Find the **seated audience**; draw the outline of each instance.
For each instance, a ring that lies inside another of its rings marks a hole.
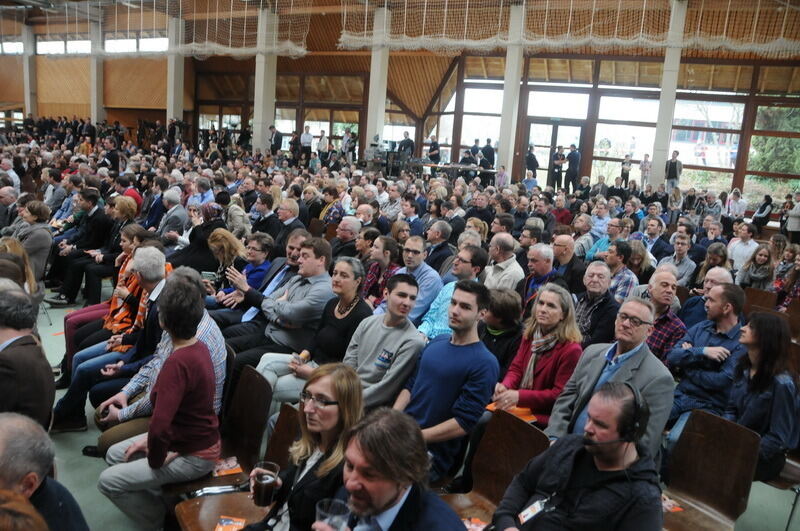
[[[341,220],[336,228],[336,237],[330,240],[330,244],[332,249],[332,256],[334,260],[340,256],[353,257],[357,256],[358,252],[356,248],[356,239],[361,229],[361,221],[357,218],[353,216],[344,216]]]
[[[705,275],[702,289],[699,295],[693,296],[686,300],[679,311],[678,316],[683,322],[688,329],[701,322],[706,320],[707,316],[705,304],[706,302],[706,294],[714,287],[723,284],[730,284],[732,280],[730,272],[724,268],[720,267],[712,267]]]
[[[769,245],[765,244],[760,244],[751,256],[736,273],[736,284],[744,289],[748,287],[763,290],[768,290],[773,284],[775,269],[773,263]]]
[[[217,229],[227,227],[222,217],[223,211],[221,206],[213,202],[205,202],[199,207],[201,215],[194,217],[192,223],[195,224],[188,239],[188,245],[170,255],[168,260],[174,268],[182,266],[188,266],[199,272],[212,272],[218,269],[219,263],[208,245],[210,235]]]
[[[217,261],[218,266],[214,272],[208,271],[204,273],[203,283],[206,290],[205,302],[208,307],[214,308],[218,306],[217,296],[219,292],[225,289],[232,291],[229,281],[226,276],[226,271],[231,268],[243,273],[248,263],[245,258],[248,254],[241,240],[225,228],[216,229],[209,235],[207,244],[212,254]]]
[[[790,304],[795,301],[800,300],[800,252],[795,256],[794,267],[787,275],[786,280],[781,291],[779,294],[779,302],[776,309],[782,312],[788,312]]]
[[[690,294],[699,295],[703,293],[703,286],[705,276],[709,270],[715,267],[720,267],[730,272],[731,270],[730,262],[728,259],[727,247],[721,243],[714,243],[709,246],[707,250],[706,258],[695,271],[693,278],[687,286],[690,290]],[[729,274],[731,277],[731,282],[733,282],[733,277]]]
[[[29,258],[34,276],[37,282],[41,283],[44,276],[46,263],[51,250],[53,237],[48,225],[50,211],[44,203],[37,201],[30,201],[22,211],[21,216],[29,224],[19,231],[17,236]],[[42,283],[38,288],[43,291],[44,287]]]
[[[585,290],[577,299],[575,307],[575,317],[577,325],[582,337],[581,347],[584,349],[593,344],[612,342],[614,337],[614,323],[620,306],[610,292],[611,273],[607,263],[600,261],[588,263],[583,280]]]
[[[598,344],[590,346],[584,351],[573,373],[553,407],[545,434],[552,438],[559,438],[571,434],[583,434],[589,417],[586,405],[595,391],[608,381],[630,383],[650,406],[650,417],[640,443],[641,447],[657,459],[660,449],[662,435],[673,401],[673,377],[661,361],[653,355],[646,343],[646,339],[652,329],[655,311],[651,303],[640,298],[623,302],[615,322],[615,344]]]
[[[746,354],[746,348],[739,341],[741,328],[740,317],[744,303],[744,293],[741,288],[732,284],[723,284],[711,288],[706,296],[707,320],[692,327],[667,356],[668,366],[680,379],[675,391],[675,397],[668,423],[667,450],[671,451],[678,439],[692,410],[701,409],[721,416],[728,402],[735,368],[741,357]]]
[[[514,252],[514,239],[509,233],[497,233],[492,238],[489,247],[489,254],[491,259],[491,263],[486,270],[486,277],[483,284],[490,289],[494,289],[507,288],[512,289],[516,287],[518,282],[524,278],[524,273],[517,262]]]
[[[553,266],[557,274],[563,278],[569,291],[573,293],[578,293],[583,291],[583,279],[586,266],[584,262],[580,257],[576,256],[574,251],[575,243],[571,236],[567,235],[557,235],[554,240],[552,246],[554,253],[554,259]]]
[[[244,238],[244,247],[246,263],[241,271],[235,267],[236,259],[227,267],[223,269],[222,264],[229,261],[225,256],[237,247],[230,238],[230,234],[222,234],[219,243],[209,242],[221,265],[217,272],[217,281],[214,286],[220,286],[213,296],[215,307],[232,306],[228,311],[232,312],[241,309],[240,304],[235,294],[236,289],[228,278],[229,274],[236,277],[243,275],[248,286],[258,290],[262,284],[267,273],[270,269],[271,263],[267,258],[272,254],[273,239],[266,233],[254,232]],[[207,306],[210,300],[206,297]]]
[[[469,280],[461,280],[457,284],[452,297],[449,312],[449,318],[452,336],[441,336],[429,342],[417,361],[416,371],[408,380],[394,403],[394,409],[404,411],[417,421],[422,429],[423,437],[432,456],[430,479],[436,481],[448,473],[455,462],[467,435],[479,419],[490,400],[499,372],[498,362],[478,338],[477,325],[489,304],[489,291],[485,286]]]
[[[734,378],[729,399],[724,412],[724,417],[754,431],[761,436],[758,462],[754,480],[759,481],[769,481],[775,479],[784,467],[787,452],[797,447],[800,442],[800,398],[797,392],[798,374],[790,359],[791,334],[788,323],[778,316],[760,312],[752,312],[747,323],[741,330],[740,343],[746,348],[747,354],[741,357],[734,370]]]
[[[342,486],[345,461],[346,439],[350,431],[363,415],[361,385],[355,372],[350,368],[338,363],[328,363],[313,369],[301,389],[298,415],[300,436],[289,449],[290,464],[280,472],[275,484],[274,503],[266,517],[261,522],[245,527],[249,531],[263,531],[277,529],[309,529],[315,520],[316,505],[320,500],[333,497]],[[265,471],[255,467],[250,473],[251,488],[256,475]]]
[[[631,255],[631,247],[626,241],[618,240],[610,245],[604,260],[611,272],[611,280],[609,288],[610,292],[615,299],[620,304],[629,297],[638,284],[638,280],[636,276],[626,265]]]
[[[677,234],[673,245],[674,253],[661,259],[658,263],[659,266],[668,264],[674,266],[677,272],[677,285],[686,287],[689,283],[696,266],[695,262],[688,256],[688,251],[692,242],[687,234]]]
[[[0,489],[0,529],[4,529],[8,531],[49,531],[49,527],[43,518],[26,497],[21,494],[11,490],[5,489]]]
[[[481,339],[490,352],[497,358],[500,366],[499,379],[503,378],[518,350],[521,339],[522,329],[520,325],[521,299],[516,291],[508,289],[490,290],[490,302],[479,326],[478,331]]]
[[[757,249],[759,244],[755,239],[757,232],[757,228],[753,225],[749,223],[742,223],[739,228],[736,234],[737,238],[732,239],[728,245],[728,251],[732,265],[732,269],[738,272],[751,257]]]
[[[374,308],[380,305],[383,299],[383,294],[386,283],[390,277],[397,273],[400,268],[401,251],[394,239],[386,236],[380,236],[373,242],[370,257],[372,262],[366,272],[365,279],[361,287],[361,296],[370,306]]]
[[[533,459],[516,475],[495,512],[492,521],[497,531],[511,531],[519,529],[628,529],[655,530],[663,528],[663,517],[658,475],[655,462],[642,440],[650,424],[650,412],[646,400],[637,396],[630,384],[613,381],[602,384],[593,394],[587,406],[587,420],[582,432],[560,438],[547,450]],[[536,517],[531,515],[529,508],[539,502],[545,506]]]
[[[787,277],[794,267],[795,259],[800,252],[800,246],[793,244],[788,244],[783,251],[780,256],[773,256],[773,260],[776,262],[775,267],[775,274],[773,283],[769,290],[779,292],[783,287]]]
[[[655,309],[655,317],[652,330],[647,340],[647,344],[654,355],[663,361],[673,347],[686,332],[687,328],[674,312],[671,306],[676,300],[677,281],[674,268],[670,263],[658,267],[653,275],[647,288],[647,296],[651,301]]]
[[[196,332],[204,313],[203,290],[197,283],[183,276],[174,276],[163,286],[163,295],[158,301],[159,322],[172,341],[172,352],[163,364],[150,396],[153,409],[147,435],[138,435],[116,444],[109,449],[106,459],[110,467],[102,472],[98,481],[98,489],[141,528],[151,529],[163,526],[165,510],[159,491],[161,485],[191,480],[204,476],[213,469],[221,449],[217,415],[214,408],[215,374],[209,348],[197,337]]]
[[[526,322],[522,341],[515,357],[502,381],[496,385],[492,399],[500,409],[508,410],[515,407],[528,408],[535,416],[537,425],[546,427],[553,404],[574,370],[582,351],[580,344],[582,337],[577,326],[572,299],[568,291],[558,285],[547,284],[538,291],[531,315]]]
[[[68,490],[50,475],[54,465],[55,452],[51,441],[43,427],[29,417],[16,413],[0,412],[0,488],[18,493],[27,498],[51,530],[78,531],[90,530],[79,506]]]
[[[291,354],[265,353],[261,358],[256,369],[267,379],[273,392],[270,415],[277,413],[282,402],[294,403],[310,374],[318,367],[324,364],[341,362],[352,336],[361,322],[372,315],[372,310],[359,296],[359,289],[364,277],[364,272],[360,261],[351,257],[341,257],[335,261],[331,281],[334,296],[326,304],[318,327],[310,345],[296,356]]]

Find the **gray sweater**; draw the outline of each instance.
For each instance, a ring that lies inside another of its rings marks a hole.
[[[365,408],[372,408],[383,405],[391,406],[397,395],[414,369],[419,354],[425,344],[423,337],[408,319],[401,327],[386,327],[383,322],[385,315],[374,315],[363,320],[356,329],[346,351],[343,362],[355,369],[364,387],[363,396]]]

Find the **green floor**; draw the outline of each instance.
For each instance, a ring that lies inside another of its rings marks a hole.
[[[83,446],[96,443],[98,431],[91,421],[87,432],[55,434],[53,438],[56,448],[57,477],[73,494],[81,507],[92,530],[105,531],[123,531],[136,529],[132,523],[98,492],[96,485],[97,478],[106,465],[102,459],[84,457],[81,453]],[[793,497],[791,492],[777,490],[760,483],[754,483],[750,495],[748,509],[740,518],[736,526],[736,531],[779,531],[785,528]],[[64,351],[63,318],[67,310],[52,308],[49,312],[54,325],[50,327],[43,313],[39,319],[39,328],[44,348],[50,362],[54,364],[60,361]],[[800,531],[800,508],[798,508],[791,530]],[[87,415],[93,414],[87,401]],[[57,398],[63,395],[63,391],[58,391]]]

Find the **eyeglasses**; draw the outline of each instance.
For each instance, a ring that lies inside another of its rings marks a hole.
[[[264,250],[258,247],[248,246],[245,249],[257,252],[265,252]]]
[[[329,406],[334,405],[338,405],[338,401],[334,401],[325,399],[319,397],[315,397],[307,392],[304,391],[300,393],[300,401],[304,406],[309,400],[313,401],[314,408],[320,409]]]
[[[406,253],[414,255],[419,255],[423,252],[420,250],[413,249],[407,248],[403,248],[403,253]]]
[[[623,312],[619,312],[616,319],[622,322],[628,321],[632,326],[637,327],[644,325],[652,325],[652,322],[644,321],[634,316],[629,315]]]
[[[462,258],[459,256],[455,256],[453,260],[454,262],[465,263],[472,263],[471,259],[466,259]]]

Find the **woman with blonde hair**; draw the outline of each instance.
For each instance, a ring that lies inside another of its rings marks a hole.
[[[496,385],[493,399],[498,409],[508,410],[514,407],[529,408],[536,417],[538,426],[546,427],[554,404],[573,372],[582,353],[581,344],[582,337],[575,318],[575,311],[571,295],[567,290],[553,283],[542,285],[535,299],[531,314],[525,324],[520,346],[503,380]]]
[[[636,275],[640,285],[648,284],[655,270],[655,268],[651,262],[649,253],[641,240],[628,240],[632,253],[627,265],[628,268]]]
[[[403,220],[397,220],[392,224],[391,229],[391,235],[394,240],[402,247],[406,240],[411,236],[411,232],[409,224]]]
[[[42,295],[44,292],[43,286],[38,283],[27,252],[21,243],[17,239],[7,236],[0,238],[0,253],[8,253],[16,256],[20,258],[24,267],[23,273],[25,278],[25,291],[34,297],[37,306],[41,301]]]
[[[716,242],[708,246],[706,258],[696,270],[696,274],[692,282],[689,283],[692,295],[704,295],[703,286],[706,274],[712,267],[722,267],[730,272],[731,266],[728,257],[728,250],[726,245],[720,242]]]
[[[775,268],[773,264],[770,248],[768,244],[759,244],[748,260],[746,260],[742,268],[737,271],[735,283],[744,289],[748,287],[764,290],[768,290],[772,284],[774,277]]]
[[[486,242],[488,233],[488,226],[486,222],[476,217],[469,217],[466,222],[465,230],[473,230],[480,234],[482,242]]]
[[[310,529],[316,518],[315,506],[320,500],[333,497],[342,484],[346,445],[346,434],[363,416],[362,388],[361,382],[353,369],[341,363],[332,363],[320,366],[311,373],[300,395],[298,416],[300,428],[300,437],[290,448],[290,465],[280,472],[276,485],[275,501],[271,510],[261,522],[248,526],[249,530],[262,530],[289,531]],[[252,488],[256,476],[266,471],[255,467],[250,474]]]
[[[241,272],[247,264],[246,258],[247,254],[244,244],[232,233],[228,230],[223,228],[216,228],[210,235],[208,239],[208,246],[219,265],[216,271],[215,280],[203,278],[203,282],[207,293],[206,303],[217,308],[217,302],[214,296],[220,290],[231,287],[225,272],[230,266]]]
[[[321,194],[319,192],[317,187],[313,185],[309,185],[304,188],[302,196],[305,202],[309,212],[309,219],[316,219],[320,218],[320,214],[324,206]]]

